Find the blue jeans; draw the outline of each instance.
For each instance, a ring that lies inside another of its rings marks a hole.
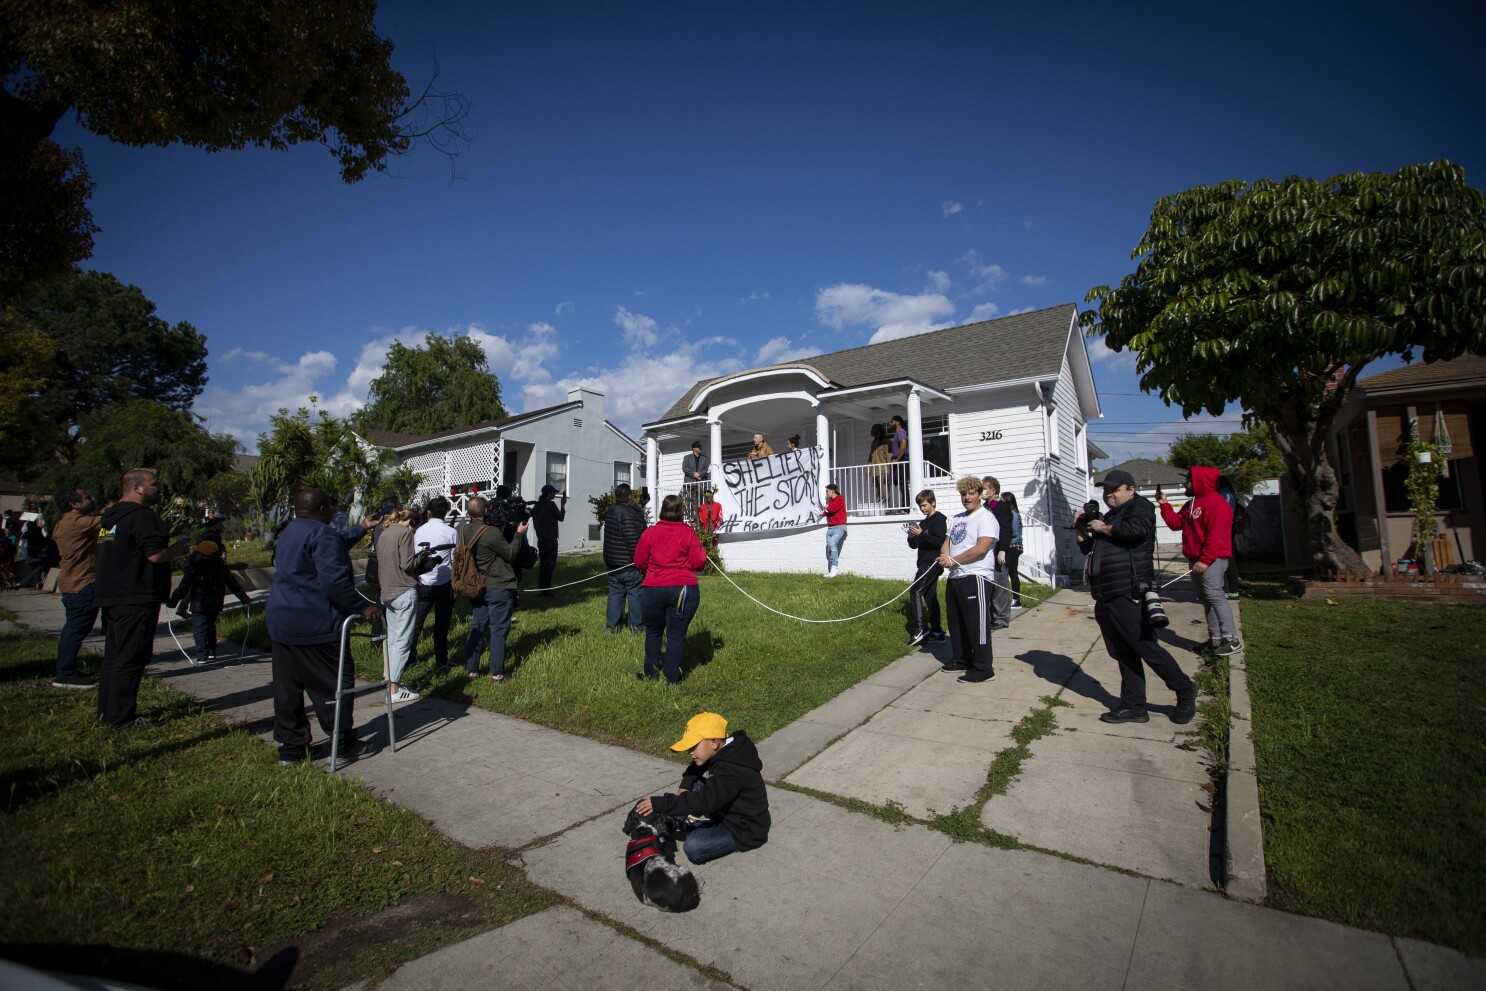
[[[606,632],[617,630],[626,613],[629,629],[633,632],[639,632],[642,626],[641,590],[644,574],[636,569],[629,568],[609,576],[608,593],[605,628]]]
[[[716,825],[695,828],[685,833],[682,843],[685,856],[692,864],[700,865],[737,851],[736,840],[724,825]]]
[[[63,680],[78,677],[77,660],[82,642],[91,633],[100,609],[94,605],[94,586],[90,585],[81,590],[61,595],[67,617],[58,639],[56,663],[56,680]]]
[[[1226,580],[1230,558],[1218,558],[1201,574],[1193,573],[1192,578],[1198,598],[1204,609],[1209,641],[1217,641],[1221,639],[1237,638],[1237,630],[1226,594]]]
[[[417,605],[416,588],[408,588],[394,599],[383,603],[386,618],[388,659],[390,667],[389,680],[401,685],[403,672],[414,657],[416,649],[413,634]]]
[[[674,685],[680,681],[685,636],[690,622],[697,610],[700,599],[698,586],[647,586],[642,588],[643,615],[646,634],[644,673],[645,678],[656,678],[662,673],[662,642],[664,638],[664,656],[663,669],[666,680]]]
[[[846,537],[846,525],[827,526],[826,535],[826,556],[829,569],[835,570],[838,566],[840,551]]]
[[[217,613],[192,610],[191,622],[197,659],[198,663],[205,664],[210,660],[216,640],[216,627]]]
[[[516,595],[512,589],[487,589],[478,597],[471,600],[471,617],[466,646],[466,671],[473,673],[479,670],[480,661],[488,637],[491,675],[504,674],[507,636],[511,625]]]

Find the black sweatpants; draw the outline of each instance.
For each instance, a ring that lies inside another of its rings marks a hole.
[[[335,719],[335,685],[339,654],[339,643],[301,645],[272,642],[272,674],[274,694],[274,734],[281,760],[301,760],[308,751],[311,735],[304,704],[304,695],[308,695],[314,707],[319,724],[327,740],[333,734]],[[346,696],[341,716],[342,748],[348,747],[355,738],[353,697]],[[341,688],[351,688],[354,684],[354,666],[347,662]]]
[[[1196,687],[1167,650],[1158,642],[1139,601],[1133,597],[1123,596],[1109,601],[1095,603],[1095,615],[1107,650],[1117,663],[1121,679],[1120,708],[1143,710],[1146,704],[1145,665],[1149,667],[1181,701],[1195,698]]]
[[[106,724],[117,727],[127,725],[137,717],[137,693],[145,670],[153,655],[153,649],[160,605],[154,603],[147,605],[116,605],[102,607],[105,626],[105,649],[100,671],[97,693],[97,712]]]
[[[977,576],[950,577],[946,584],[946,601],[947,623],[954,662],[968,668],[973,672],[989,676],[993,671],[993,659],[991,637],[991,585]]]
[[[452,583],[447,582],[431,586],[420,584],[417,589],[416,608],[412,638],[413,660],[416,660],[416,649],[427,616],[431,609],[434,616],[433,635],[436,663],[441,667],[448,666],[448,633],[452,616],[453,600]]]
[[[915,583],[910,593],[910,602],[912,613],[912,632],[942,633],[940,610],[938,598],[938,581],[944,569],[938,564],[933,564]]]

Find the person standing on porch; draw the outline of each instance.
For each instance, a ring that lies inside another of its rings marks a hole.
[[[772,456],[774,452],[762,433],[755,433],[753,436],[753,446],[748,455],[748,459],[752,460]]]
[[[692,442],[689,455],[685,456],[682,461],[682,472],[686,483],[693,483],[706,482],[710,477],[710,461],[704,453],[702,444],[699,440]]]
[[[901,495],[900,503],[905,507],[902,512],[907,513],[908,496],[908,468],[907,464],[909,453],[908,436],[905,422],[900,415],[895,414],[890,419],[888,427],[891,432],[889,443],[890,453],[893,466],[890,470],[893,474],[893,491],[895,495]]]
[[[989,587],[994,574],[994,553],[999,531],[996,519],[982,504],[982,482],[972,475],[959,479],[957,487],[964,510],[951,519],[938,561],[949,573],[946,596],[948,622],[952,651],[952,662],[942,667],[946,671],[963,671],[959,681],[974,683],[994,679]]]
[[[823,506],[827,524],[826,537],[826,553],[828,569],[824,577],[831,578],[837,577],[840,551],[846,537],[846,506],[844,498],[836,485],[833,483],[826,486],[827,501]]]

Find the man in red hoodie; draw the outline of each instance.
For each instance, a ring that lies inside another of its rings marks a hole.
[[[1169,528],[1183,532],[1182,550],[1191,565],[1196,592],[1204,608],[1210,640],[1201,652],[1221,656],[1229,656],[1242,650],[1225,587],[1225,578],[1232,554],[1231,543],[1232,509],[1217,490],[1218,470],[1204,466],[1192,466],[1185,493],[1191,498],[1179,511],[1172,508],[1163,492],[1158,494],[1161,515]]]

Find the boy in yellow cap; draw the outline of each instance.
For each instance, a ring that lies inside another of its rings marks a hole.
[[[680,788],[675,794],[657,795],[640,800],[636,807],[642,817],[655,813],[678,817],[692,817],[705,820],[688,828],[681,842],[688,861],[699,865],[737,851],[753,850],[767,842],[771,821],[758,751],[744,731],[729,732],[726,718],[706,711],[689,719],[683,738],[671,746],[672,751],[690,751],[693,762],[683,775]]]

